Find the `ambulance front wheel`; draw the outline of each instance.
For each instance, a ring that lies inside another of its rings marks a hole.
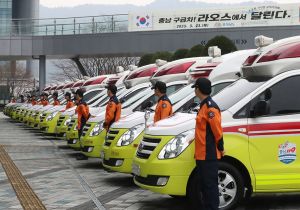
[[[219,198],[220,202],[219,207],[220,210],[230,210],[236,208],[238,204],[239,204],[243,201],[244,189],[244,181],[243,177],[237,169],[232,165],[228,163],[224,162],[219,162],[219,170],[218,174],[219,180]],[[199,206],[199,201],[202,200],[199,188],[199,179],[201,179],[198,174],[194,171],[191,176],[188,184],[187,191],[187,195],[191,205],[192,209],[197,209]]]

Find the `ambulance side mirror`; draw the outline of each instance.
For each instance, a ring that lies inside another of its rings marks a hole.
[[[118,101],[122,104],[126,101],[124,98],[122,98]]]
[[[255,104],[253,108],[250,112],[250,116],[253,117],[258,117],[262,116],[267,115],[270,113],[270,106],[268,101],[262,100],[260,101],[259,101]]]
[[[154,105],[152,101],[147,101],[143,103],[141,107],[142,109],[143,110],[148,109]]]

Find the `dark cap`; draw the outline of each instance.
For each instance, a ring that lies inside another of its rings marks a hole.
[[[53,95],[54,96],[58,97],[58,92],[54,92]]]
[[[115,95],[117,92],[117,87],[114,85],[110,85],[106,86],[106,89],[110,90],[112,93],[113,94]]]
[[[153,85],[151,89],[157,89],[162,93],[166,93],[166,89],[167,89],[166,85],[167,84],[161,81],[158,81],[154,84],[156,85]]]
[[[84,91],[80,89],[79,88],[76,92],[76,96],[77,95],[82,98],[84,93]]]
[[[210,95],[211,93],[211,83],[209,79],[205,78],[198,78],[195,83],[193,86],[192,84],[192,88],[198,88],[202,93],[206,95]]]
[[[66,92],[65,95],[66,96],[70,97],[71,99],[71,93],[70,92]]]

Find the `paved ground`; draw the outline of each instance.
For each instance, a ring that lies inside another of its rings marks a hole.
[[[75,157],[77,153],[67,147],[65,141],[54,140],[50,137],[46,137],[42,135],[37,131],[27,128],[21,124],[12,121],[0,112],[0,145],[4,145],[5,149],[34,191],[46,207],[48,209],[59,209],[88,210],[92,209],[129,210],[187,210],[188,208],[184,200],[174,199],[168,196],[154,193],[140,189],[134,185],[131,176],[117,173],[109,173],[103,170],[98,159],[92,159],[84,161],[76,161]],[[287,196],[277,195],[264,195],[253,198],[244,206],[237,209],[240,210],[275,210],[284,209],[293,210],[300,209],[300,195],[291,195]],[[0,164],[0,210],[15,209],[22,209],[18,199],[12,187],[9,182],[3,169]]]

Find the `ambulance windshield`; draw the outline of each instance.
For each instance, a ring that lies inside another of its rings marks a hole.
[[[249,82],[248,80],[244,79],[239,79],[239,80],[232,84],[227,87],[213,97],[213,98],[218,105],[221,110],[222,111],[223,111],[227,110],[254,90],[261,86],[265,82]]]

